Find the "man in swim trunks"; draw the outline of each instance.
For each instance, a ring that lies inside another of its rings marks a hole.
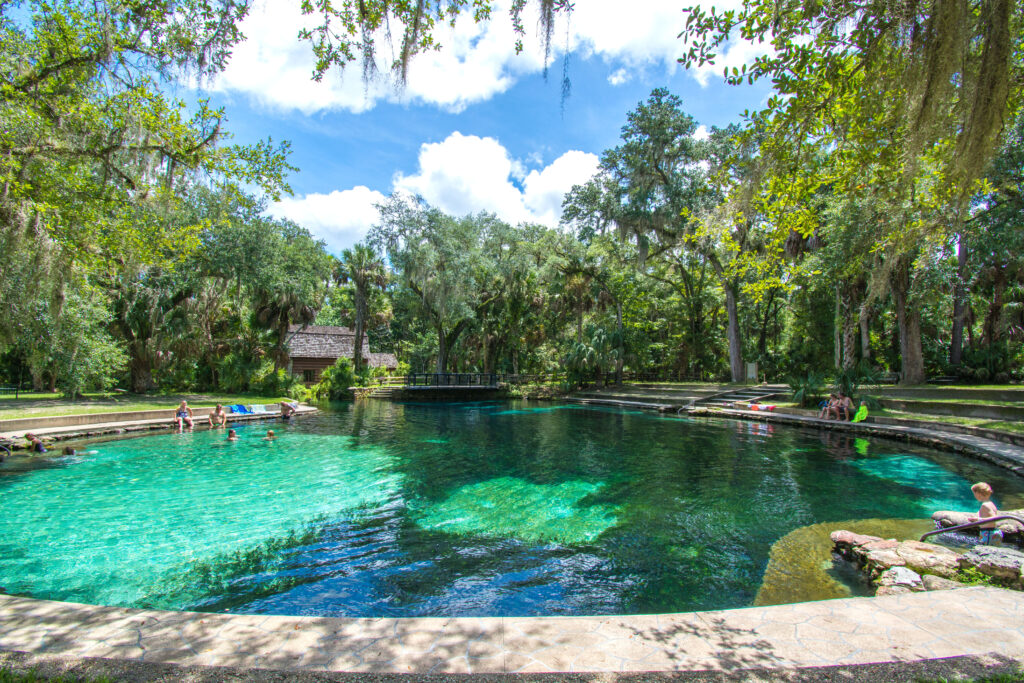
[[[188,406],[186,401],[182,400],[176,412],[175,419],[179,432],[183,430],[183,427],[186,423],[190,429],[193,427],[193,410]]]
[[[280,401],[280,414],[283,419],[289,419],[292,415],[296,413],[297,411],[294,405],[286,401]]]
[[[211,428],[218,426],[222,427],[226,426],[226,414],[222,405],[223,404],[217,404],[214,410],[209,413],[208,418],[209,424]]]

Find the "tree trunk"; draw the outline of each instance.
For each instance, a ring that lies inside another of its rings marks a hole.
[[[726,296],[727,324],[727,334],[728,340],[731,376],[732,382],[742,382],[744,378],[744,373],[741,338],[739,322],[736,283],[727,278],[723,268],[716,257],[708,257],[715,272],[718,276]]]
[[[861,359],[865,362],[869,362],[871,357],[870,342],[870,307],[866,301],[860,305],[858,320],[860,332],[861,350]]]
[[[983,346],[990,348],[998,338],[998,324],[1004,303],[1004,295],[1007,284],[1005,269],[1001,265],[996,267],[993,286],[993,299],[987,310],[983,324]]]
[[[950,365],[959,366],[962,362],[964,324],[966,308],[966,282],[967,249],[961,236],[958,243],[957,252],[957,271],[953,294],[953,314],[950,350]]]
[[[731,377],[733,382],[742,382],[744,378],[744,373],[738,311],[737,297],[734,283],[729,283],[725,286],[726,300],[726,306],[728,318],[727,324]]]
[[[768,324],[771,313],[774,300],[777,290],[773,288],[771,291],[764,309],[764,315],[762,316],[758,343],[758,351],[761,357],[767,356],[767,336]]]
[[[853,300],[855,288],[844,284],[841,288],[841,298],[840,305],[842,340],[842,369],[851,370],[856,364],[857,360],[855,347],[856,343],[857,327],[853,314],[854,308]]]
[[[363,364],[363,355],[362,351],[365,328],[365,323],[367,310],[366,295],[357,291],[356,294],[356,305],[355,334],[353,356],[353,366],[357,375],[361,371]]]
[[[615,367],[614,383],[617,385],[622,385],[622,373],[624,358],[624,335],[622,317],[622,307],[621,302],[616,301],[616,316],[618,336],[618,352]]]
[[[130,360],[130,380],[133,392],[141,394],[146,392],[152,389],[154,385],[153,381],[152,366],[149,358],[133,354]]]
[[[453,349],[458,338],[467,326],[469,321],[467,320],[462,320],[447,334],[444,333],[443,328],[439,323],[436,327],[439,341],[437,369],[437,373],[444,373],[448,371],[451,350]]]
[[[900,261],[893,275],[893,289],[899,334],[901,361],[901,384],[910,385],[923,384],[926,380],[924,365],[920,326],[920,312],[909,307],[910,280],[908,260],[904,258]]]
[[[437,373],[442,373],[446,372],[448,357],[448,350],[446,342],[446,336],[442,328],[439,324],[437,327],[438,341],[438,350],[436,370]]]
[[[274,361],[274,369],[275,373],[284,367],[285,363],[284,360],[286,353],[286,343],[289,324],[287,317],[278,325],[278,338]]]
[[[833,323],[834,340],[834,368],[838,370],[842,364],[842,327],[841,322],[842,318],[841,301],[839,286],[836,284],[835,293],[834,324]]]

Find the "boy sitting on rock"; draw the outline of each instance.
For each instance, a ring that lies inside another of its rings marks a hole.
[[[999,513],[995,503],[990,500],[993,492],[991,486],[983,481],[973,485],[971,489],[976,499],[981,505],[977,515],[970,515],[968,519],[972,522],[995,516]],[[994,537],[997,545],[1001,544],[1002,532],[998,530],[994,522],[979,527],[979,537],[982,543],[986,545],[992,544]]]

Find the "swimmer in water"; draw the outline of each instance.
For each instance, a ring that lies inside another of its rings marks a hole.
[[[264,439],[269,441],[274,440],[276,439],[276,435],[272,429],[269,429]]]
[[[25,437],[29,442],[29,449],[36,453],[46,453],[47,451],[42,441],[35,435],[31,433],[26,433]]]
[[[95,450],[78,450],[71,447],[65,447],[62,451],[64,455],[74,456],[91,455],[95,455],[99,452]]]
[[[240,439],[237,435],[236,430],[230,428],[227,435],[227,441],[237,441]]]

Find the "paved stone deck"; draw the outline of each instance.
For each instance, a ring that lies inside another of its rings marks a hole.
[[[162,663],[317,671],[443,673],[579,671],[738,671],[750,669],[781,669],[987,655],[1024,663],[1024,593],[989,587],[697,613],[610,617],[361,619],[210,614],[138,610],[71,604],[0,595],[0,649],[64,657],[98,657]]]

